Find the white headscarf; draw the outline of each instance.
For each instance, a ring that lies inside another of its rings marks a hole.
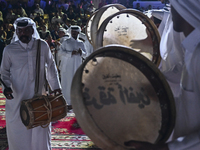
[[[61,31],[65,33],[65,35],[68,35],[67,30],[65,28],[61,27],[60,29],[59,27],[59,31]]]
[[[33,38],[40,39],[40,37],[38,31],[37,31],[35,22],[30,18],[26,17],[19,17],[21,18],[17,18],[15,21],[13,25],[14,25],[15,31],[15,32],[12,39],[11,43],[16,41],[19,40],[18,35],[17,37],[16,31],[17,27],[20,28],[29,27],[27,26],[32,26],[34,30],[34,32],[32,36]],[[22,22],[27,22],[27,24],[20,26],[20,24],[18,24]]]
[[[71,33],[72,29],[74,31],[80,32],[79,33],[77,37],[78,40],[79,38],[79,36],[81,32],[81,30],[80,26],[76,25],[71,25],[69,29],[68,30],[70,38],[71,37]]]
[[[191,25],[195,28],[198,28],[200,31],[200,0],[170,0],[171,4],[182,17]]]
[[[81,30],[80,26],[75,25],[71,25],[70,28],[70,33],[73,29],[73,31],[76,31],[80,33],[81,31]]]

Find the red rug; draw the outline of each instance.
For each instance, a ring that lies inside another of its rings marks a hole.
[[[84,133],[79,126],[76,120],[74,113],[68,113],[66,117],[56,122],[53,122],[52,125],[52,133],[51,138],[52,150],[81,150],[86,149],[95,150],[99,150],[99,148],[95,146],[93,142],[90,140],[88,136],[84,134]],[[0,88],[0,150],[8,150],[8,146],[5,128],[6,128],[5,113],[5,98],[3,94],[2,93],[2,88]]]

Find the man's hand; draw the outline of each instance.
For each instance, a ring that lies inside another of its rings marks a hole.
[[[169,150],[168,146],[166,145],[168,144],[153,144],[146,142],[131,141],[127,141],[129,142],[125,142],[124,145],[126,146],[130,146],[130,150],[132,149],[137,150]]]
[[[55,90],[51,92],[51,96],[52,95],[56,96],[62,94],[61,89],[55,89]]]
[[[12,93],[13,93],[12,89],[9,87],[7,88],[5,88],[3,94],[4,94],[6,98],[10,100],[11,99],[13,99]]]
[[[76,55],[77,53],[77,51],[73,50],[72,53],[72,55]]]
[[[62,44],[58,41],[55,41],[55,44],[59,46]]]
[[[82,55],[82,51],[80,47],[78,51],[78,52],[80,55],[81,56]]]

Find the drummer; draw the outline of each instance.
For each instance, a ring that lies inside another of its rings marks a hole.
[[[20,105],[22,100],[31,99],[35,95],[34,88],[35,90],[36,68],[36,56],[38,41],[39,40],[41,41],[40,70],[40,75],[39,90],[38,95],[42,95],[44,90],[45,76],[45,67],[46,69],[47,79],[50,86],[52,90],[56,93],[61,93],[61,88],[54,60],[48,45],[44,40],[40,39],[39,35],[36,29],[36,23],[31,19],[26,17],[22,17],[17,19],[14,23],[15,31],[12,43],[5,47],[1,67],[1,75],[2,79],[7,87],[4,90],[4,94],[6,97],[6,126],[8,142],[9,146],[9,150],[51,150],[51,123],[47,128],[37,127],[27,130],[26,126],[22,122],[20,115]],[[11,92],[14,98],[12,98],[10,94]]]
[[[187,1],[189,0],[170,0],[172,6],[171,9],[172,14],[173,26],[174,30],[178,32],[183,32],[186,38],[181,42],[185,52],[184,55],[184,64],[182,72],[182,76],[180,86],[181,91],[178,97],[175,102],[176,102],[176,122],[173,135],[173,140],[165,144],[157,144],[153,145],[149,143],[141,142],[125,142],[125,145],[130,146],[134,146],[138,150],[146,150],[150,149],[157,150],[200,150],[200,120],[199,116],[200,112],[200,82],[199,78],[200,74],[200,70],[198,65],[200,64],[200,8],[199,10],[200,4],[200,0]]]

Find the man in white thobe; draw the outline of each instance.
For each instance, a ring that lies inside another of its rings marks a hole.
[[[8,142],[9,146],[9,150],[51,150],[51,123],[48,127],[44,128],[39,126],[31,129],[27,129],[23,123],[20,117],[20,108],[22,100],[31,99],[35,95],[35,91],[36,65],[36,60],[37,46],[39,35],[37,32],[35,22],[31,19],[26,17],[22,17],[17,19],[14,24],[16,31],[14,41],[6,47],[5,46],[1,67],[1,76],[8,88],[5,88],[4,93],[6,97],[6,126]],[[38,94],[42,95],[44,90],[45,76],[45,68],[46,70],[46,78],[52,90],[55,92],[61,93],[61,87],[59,81],[58,75],[53,57],[47,43],[43,40],[39,39],[41,40],[40,71],[39,76],[40,78]],[[14,97],[12,100],[11,93]]]
[[[59,54],[60,48],[63,42],[64,41],[69,38],[69,34],[66,29],[65,29],[62,27],[58,29],[58,33],[59,39],[55,42],[56,44],[56,48],[54,49],[55,51],[54,56],[56,63],[57,67],[59,68],[61,60],[61,56]]]
[[[170,7],[166,6],[165,9],[157,10],[159,9],[154,9],[150,11],[151,16],[153,16],[161,20],[163,20],[162,21],[159,26],[158,30],[161,37],[160,46],[160,50],[161,60],[159,68],[160,70],[164,75],[169,84],[175,98],[179,97],[180,91],[180,81],[183,64],[183,61],[184,51],[181,45],[181,41],[186,38],[185,37],[182,32],[180,33],[177,32],[173,30],[173,25],[172,16],[170,11]]]
[[[59,69],[60,67],[61,79],[61,83],[62,91],[68,105],[71,105],[71,99],[70,95],[71,85],[73,78],[74,75],[79,66],[82,64],[82,57],[86,55],[86,50],[83,41],[82,41],[78,39],[78,35],[81,31],[81,28],[78,26],[70,26],[70,29],[71,37],[63,42],[61,47],[59,55],[61,56],[61,63]]]
[[[182,73],[180,81],[180,93],[176,101],[175,100],[176,106],[176,120],[174,129],[173,140],[167,143],[163,144],[152,144],[144,142],[136,142],[130,141],[124,144],[126,145],[133,146],[137,149],[143,149],[147,150],[151,149],[168,150],[200,150],[200,120],[199,116],[200,112],[200,82],[199,78],[200,74],[200,67],[199,69],[200,60],[200,8],[199,10],[200,4],[200,0],[191,0],[193,1],[185,0],[170,0],[172,6],[171,8],[173,25],[173,29],[177,32],[183,32],[185,37],[181,44],[184,49],[183,66]]]

